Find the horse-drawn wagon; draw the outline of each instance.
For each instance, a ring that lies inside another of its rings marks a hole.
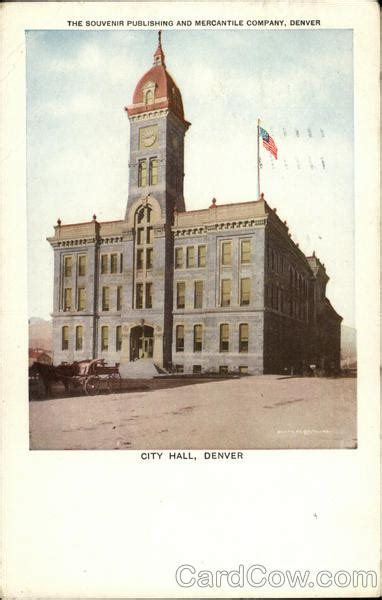
[[[76,389],[82,390],[88,395],[93,395],[101,393],[108,393],[120,387],[121,380],[118,362],[113,366],[106,365],[104,359],[94,359],[75,362],[70,364],[66,363],[56,366],[48,365],[36,362],[30,367],[29,372],[30,381],[37,378],[43,385],[46,394],[52,393],[52,385],[56,382],[61,382],[64,386],[66,391],[70,392]]]

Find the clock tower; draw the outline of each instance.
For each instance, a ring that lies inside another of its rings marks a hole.
[[[184,136],[190,124],[185,120],[181,93],[166,68],[165,57],[161,42],[161,32],[159,32],[158,47],[154,55],[153,67],[142,76],[135,89],[132,104],[126,108],[130,124],[129,193],[125,219],[129,217],[130,208],[142,199],[154,197],[160,206],[162,219],[167,225],[172,223],[174,208],[179,212],[185,211],[183,189],[184,167]]]

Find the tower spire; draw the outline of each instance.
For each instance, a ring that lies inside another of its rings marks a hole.
[[[158,46],[156,52],[155,50],[154,59],[154,65],[163,65],[165,68],[165,56],[162,47],[161,36],[162,38],[162,30],[158,30]]]

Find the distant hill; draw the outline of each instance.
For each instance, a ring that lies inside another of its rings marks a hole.
[[[45,320],[40,318],[32,317],[29,320],[29,348],[39,348],[50,351],[52,350],[52,324],[51,320]]]
[[[345,325],[341,325],[341,367],[352,367],[356,366],[357,362],[356,333],[356,329]]]

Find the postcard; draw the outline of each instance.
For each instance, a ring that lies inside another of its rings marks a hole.
[[[378,85],[378,12],[373,2],[351,5],[320,3],[67,3],[5,4],[2,16],[4,154],[2,176],[5,191],[2,213],[3,361],[4,598],[229,597],[359,597],[379,594],[378,431],[379,348],[378,339]]]

